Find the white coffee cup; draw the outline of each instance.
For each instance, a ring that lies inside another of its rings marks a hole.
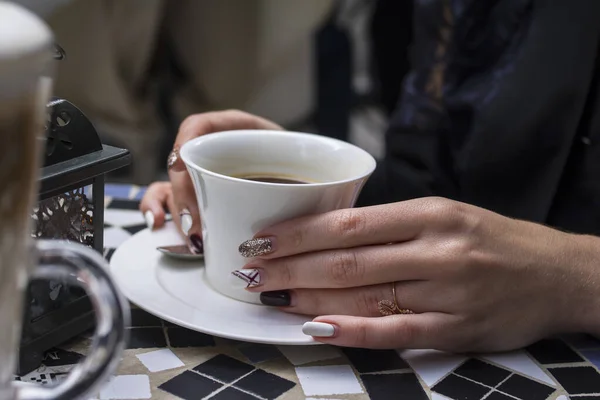
[[[207,282],[217,291],[234,299],[259,304],[259,295],[233,285],[231,272],[240,268],[248,262],[238,251],[240,244],[251,238],[261,230],[279,222],[306,215],[353,207],[362,188],[376,167],[376,161],[369,153],[349,143],[317,135],[284,131],[252,130],[240,130],[210,134],[188,141],[180,150],[180,156],[186,165],[195,187],[201,217]],[[239,178],[249,176],[286,178],[308,182],[304,184],[270,183]]]

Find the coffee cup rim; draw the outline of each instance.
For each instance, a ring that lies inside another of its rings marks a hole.
[[[376,159],[369,153],[365,150],[351,143],[328,137],[310,133],[291,131],[268,130],[252,129],[243,129],[239,130],[230,130],[207,134],[190,140],[183,144],[179,150],[179,155],[186,166],[204,174],[229,181],[257,186],[258,185],[268,187],[322,187],[333,186],[360,180],[370,176],[374,171],[377,165]],[[190,160],[190,153],[194,146],[217,136],[238,135],[244,132],[249,132],[267,135],[290,136],[301,136],[327,143],[331,143],[357,150],[365,155],[369,165],[365,168],[365,172],[350,178],[323,182],[311,182],[300,185],[289,183],[279,183],[256,181],[252,181],[215,172],[200,166]]]

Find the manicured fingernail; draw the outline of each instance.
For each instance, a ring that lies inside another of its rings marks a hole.
[[[250,258],[256,257],[268,254],[273,251],[273,239],[268,237],[264,237],[262,238],[257,238],[251,239],[246,241],[240,245],[238,251],[243,257]]]
[[[144,213],[144,218],[147,225],[150,230],[153,230],[154,226],[155,220],[153,213],[149,210]]]
[[[203,252],[203,242],[201,237],[197,234],[193,234],[190,236],[191,250],[196,254],[202,254]]]
[[[184,234],[187,236],[192,226],[193,222],[192,217],[188,209],[183,209],[180,213],[181,228]]]
[[[284,290],[282,291],[278,291],[262,292],[260,295],[260,299],[261,303],[268,306],[281,307],[291,306],[291,299],[290,292]]]
[[[305,322],[302,328],[302,332],[306,335],[316,337],[330,337],[334,336],[335,332],[335,327],[331,324],[319,322]]]
[[[236,270],[231,273],[232,277],[233,277],[232,282],[234,286],[239,287],[251,288],[261,285],[261,275],[260,270],[253,268],[251,269],[246,269]]]

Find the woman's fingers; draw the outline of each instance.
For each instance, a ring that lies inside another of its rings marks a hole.
[[[346,209],[290,220],[266,229],[250,240],[241,244],[240,253],[246,257],[277,258],[296,254],[333,249],[340,249],[379,244],[404,242],[415,239],[427,231],[439,231],[458,228],[463,214],[459,209],[458,203],[436,198],[413,200],[371,207]]]
[[[178,155],[178,151],[183,144],[192,139],[210,133],[232,130],[249,129],[284,130],[280,126],[268,120],[248,113],[236,110],[227,110],[225,111],[210,112],[192,115],[186,118],[180,126],[173,149],[173,162],[169,162],[169,169],[173,171],[180,172],[185,171],[185,165]]]
[[[433,252],[427,252],[428,245],[417,241],[396,244],[360,247],[310,253],[274,259],[255,259],[241,269],[233,272],[233,276],[239,278],[238,286],[257,292],[305,288],[345,288],[371,285],[397,281],[407,281],[428,279],[440,274],[446,260]],[[250,275],[255,277],[250,283],[247,279]]]
[[[394,315],[380,318],[358,317],[338,315],[332,316],[322,316],[304,325],[303,332],[321,342],[338,346],[377,349],[449,349],[462,345],[465,336],[458,329],[459,324],[457,318],[449,314],[439,313],[425,313],[410,315]]]
[[[179,172],[171,170],[169,174],[173,189],[174,217],[177,221],[178,226],[183,235],[187,238],[188,244],[193,253],[203,253],[203,246],[201,236],[201,225],[200,218],[195,191],[191,180],[188,173],[184,171]]]
[[[186,237],[196,233],[197,235],[200,231],[200,219],[195,191],[191,180],[189,174],[185,171],[178,172],[174,171],[169,171],[169,177],[172,184],[175,207],[175,212],[180,223],[181,230]]]
[[[188,245],[191,251],[197,253],[203,253],[203,245],[200,233],[200,220],[193,190],[190,191],[184,183],[179,186],[186,188],[176,200],[171,182],[156,182],[149,186],[140,204],[140,208],[150,229],[157,229],[165,225],[166,214],[165,209],[168,209],[173,221],[176,225],[180,233],[187,239]],[[184,178],[181,174],[175,181]],[[195,219],[196,222],[191,222]]]
[[[389,307],[396,305],[401,309],[409,309],[414,312],[446,312],[448,307],[433,294],[431,281],[417,281],[415,282],[404,282],[396,284],[396,299],[394,303],[392,284],[374,285],[356,288],[338,289],[302,289],[286,291],[280,291],[262,292],[260,298],[262,303],[269,306],[281,307],[286,312],[313,316],[320,315],[347,315],[369,317],[383,316],[379,307]]]
[[[172,193],[171,182],[155,182],[149,186],[140,203],[140,210],[143,214],[149,229],[153,230],[162,227],[164,224],[166,215],[165,208],[168,204],[168,200]]]

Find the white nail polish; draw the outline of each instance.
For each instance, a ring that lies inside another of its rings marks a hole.
[[[192,226],[193,222],[192,217],[188,210],[183,210],[181,214],[180,215],[181,224],[181,228],[184,234],[187,236]]]
[[[317,337],[330,337],[334,336],[335,332],[335,327],[330,324],[318,322],[307,322],[302,326],[302,331],[305,335]]]
[[[152,230],[154,226],[155,220],[153,213],[149,210],[144,213],[144,218],[149,229]]]
[[[261,277],[259,269],[242,269],[240,270],[236,270],[231,273],[231,282],[234,287],[245,288],[250,288],[258,286],[261,282]]]

